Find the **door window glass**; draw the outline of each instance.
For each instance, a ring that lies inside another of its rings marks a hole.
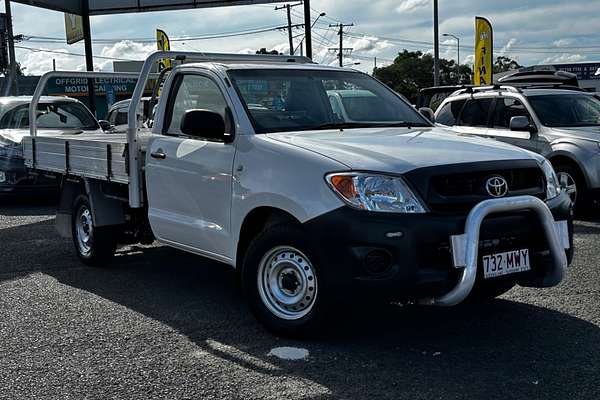
[[[436,122],[447,126],[451,126],[456,125],[460,112],[465,103],[465,100],[459,100],[457,101],[453,101],[444,105],[440,111],[437,118],[436,117]]]
[[[220,89],[214,81],[207,77],[199,75],[183,75],[177,89],[176,95],[171,105],[170,120],[167,132],[171,134],[181,134],[180,127],[182,119],[186,111],[196,109],[209,110],[220,114],[226,120],[226,131],[231,133],[231,124],[228,117],[227,104]]]
[[[523,103],[516,99],[510,98],[498,98],[497,100],[492,119],[493,123],[493,128],[500,129],[509,129],[511,118],[519,116],[524,116],[529,118],[529,114]]]
[[[481,127],[488,127],[488,119],[489,111],[492,101],[491,97],[485,99],[476,99],[467,101],[467,102],[462,112],[460,120],[460,125],[466,126]]]

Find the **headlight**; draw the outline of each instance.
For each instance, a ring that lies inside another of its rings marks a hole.
[[[425,208],[406,184],[403,179],[399,177],[361,173],[336,173],[326,176],[326,180],[331,187],[341,198],[346,203],[350,206],[356,209],[379,212],[417,214],[426,212]]]
[[[548,160],[544,160],[541,164],[542,169],[544,173],[546,182],[546,193],[547,201],[556,197],[561,193],[561,189],[559,180],[552,166]]]

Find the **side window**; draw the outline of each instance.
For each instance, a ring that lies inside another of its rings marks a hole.
[[[460,100],[447,103],[443,106],[436,118],[436,122],[448,126],[452,126],[456,125],[461,110],[465,104],[465,100]]]
[[[489,111],[492,101],[491,97],[485,99],[476,99],[468,100],[462,112],[459,125],[465,126],[482,127],[488,127],[488,119]]]
[[[180,127],[183,116],[186,111],[194,109],[200,109],[213,111],[222,115],[226,122],[226,128],[227,132],[231,132],[231,123],[229,120],[227,109],[227,104],[221,90],[215,82],[206,76],[189,74],[181,76],[175,87],[176,93],[172,93],[175,97],[170,100],[170,120],[166,132],[170,134],[181,134]]]
[[[493,123],[493,128],[500,129],[509,129],[510,125],[510,121],[512,117],[521,116],[525,116],[531,119],[527,110],[523,104],[519,100],[511,98],[498,98],[494,111],[492,119]]]
[[[117,111],[113,110],[109,112],[106,118],[106,120],[112,124],[113,125],[115,125],[116,112]]]
[[[119,109],[115,114],[115,122],[112,124],[116,126],[123,125],[128,125],[128,114],[127,109]]]

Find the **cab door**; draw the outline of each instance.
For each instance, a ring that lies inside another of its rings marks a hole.
[[[232,170],[236,147],[231,143],[209,141],[199,137],[189,137],[181,133],[180,126],[185,111],[193,109],[200,109],[218,112],[224,117],[228,132],[233,136],[234,124],[229,109],[229,101],[221,81],[215,76],[204,74],[181,73],[173,78],[162,129],[163,134],[150,143],[147,153],[146,176],[150,224],[155,235],[161,242],[226,262],[232,257],[227,252],[230,236],[230,212],[232,189]]]

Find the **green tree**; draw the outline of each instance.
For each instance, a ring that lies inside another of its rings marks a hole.
[[[505,56],[501,56],[496,59],[494,65],[494,69],[493,67],[494,74],[515,70],[522,68],[522,67],[517,61]]]
[[[262,48],[256,52],[256,54],[267,55],[282,55],[282,53],[280,53],[276,50],[273,50],[269,51],[265,48]]]
[[[430,87],[434,85],[433,72],[434,60],[432,54],[424,54],[419,51],[412,52],[407,50],[402,50],[391,65],[374,69],[374,76],[386,84],[394,90],[403,95],[412,102],[416,102],[419,91],[423,88]],[[458,66],[454,61],[444,59],[440,59],[440,85],[446,85],[467,84],[471,82],[472,70],[468,65],[462,65]]]

